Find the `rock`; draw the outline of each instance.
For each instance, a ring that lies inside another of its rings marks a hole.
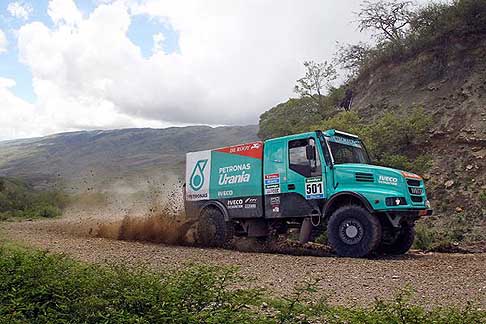
[[[395,279],[399,279],[399,276],[398,275],[394,275],[393,274],[392,279],[397,280]]]
[[[454,185],[454,181],[452,180],[447,180],[444,184],[446,189],[452,188],[451,187]]]
[[[473,169],[473,165],[470,164],[466,166],[466,170],[470,170]]]
[[[430,174],[424,174],[423,177],[424,180],[430,180],[431,176]]]
[[[459,213],[463,212],[463,209],[460,207],[456,207],[455,210],[458,214]]]

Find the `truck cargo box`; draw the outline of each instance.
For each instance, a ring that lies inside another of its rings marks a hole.
[[[221,202],[233,216],[240,214],[249,217],[256,217],[262,215],[262,170],[263,142],[256,142],[248,143],[211,150],[187,153],[186,158],[186,200],[198,207],[208,200],[216,200]]]

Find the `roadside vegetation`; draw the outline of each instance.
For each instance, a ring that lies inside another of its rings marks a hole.
[[[305,283],[286,298],[276,298],[261,290],[235,288],[242,279],[235,268],[205,266],[192,266],[174,273],[159,274],[141,268],[131,269],[85,264],[62,256],[34,250],[28,250],[3,242],[0,249],[0,323],[52,323],[56,322],[111,323],[397,323],[485,323],[486,313],[471,303],[462,308],[449,307],[426,309],[413,303],[413,295],[409,290],[400,291],[392,300],[376,301],[367,308],[354,306],[348,307],[331,306],[324,300],[316,300],[311,296],[319,283],[313,282]]]
[[[394,1],[386,0],[378,1],[365,1],[357,18],[359,30],[372,33],[376,42],[372,45],[363,43],[343,45],[339,48],[335,59],[341,66],[349,72],[350,78],[358,78],[365,75],[380,65],[392,62],[397,63],[414,56],[425,50],[437,49],[436,73],[440,74],[445,71],[447,59],[447,51],[439,51],[444,47],[457,40],[473,43],[481,39],[486,33],[486,2],[482,0],[456,0],[449,2],[433,2],[418,8],[413,1],[405,0]]]
[[[20,180],[0,177],[0,221],[17,218],[53,218],[61,215],[63,209],[68,203],[68,199],[67,195],[60,191],[43,191],[35,190],[30,186]]]

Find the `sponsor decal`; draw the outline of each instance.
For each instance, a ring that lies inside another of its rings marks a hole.
[[[314,177],[312,178],[308,178],[306,179],[305,188],[306,199],[320,199],[324,198],[324,187],[322,177]]]
[[[246,183],[250,182],[251,177],[250,173],[247,172],[251,170],[251,163],[246,163],[237,165],[227,166],[219,168],[219,175],[218,184],[221,185],[233,184]],[[227,173],[232,173],[235,172],[239,172],[238,174],[234,174],[230,175]]]
[[[228,209],[239,209],[243,208],[243,199],[232,199],[234,200],[229,200],[227,201],[227,205]]]
[[[280,211],[279,205],[272,205],[272,212],[275,213],[279,213]]]
[[[265,175],[264,179],[264,183],[265,185],[276,184],[280,183],[280,175],[277,173],[273,174],[271,174]]]
[[[209,199],[209,188],[211,173],[211,151],[202,151],[198,152],[194,152],[186,154],[186,199],[192,201],[207,199]]]
[[[200,190],[203,186],[205,181],[204,173],[204,169],[205,169],[208,162],[208,161],[209,160],[206,159],[202,160],[198,160],[195,165],[192,172],[190,179],[190,185],[193,190],[196,191]]]
[[[223,191],[218,191],[218,197],[234,196],[232,195],[234,194],[233,190],[225,190]]]
[[[190,200],[197,200],[208,199],[208,194],[207,192],[205,193],[187,193],[187,199]]]
[[[362,148],[361,141],[357,139],[339,136],[336,135],[329,138],[329,141],[341,144],[355,147]]]
[[[398,182],[398,178],[389,176],[386,176],[380,175],[378,181],[379,183],[384,184],[392,185],[397,186]]]
[[[245,209],[256,209],[257,207],[257,198],[251,197],[247,198],[246,198],[244,202],[245,203],[244,206]]]
[[[231,154],[235,154],[254,158],[258,159],[262,159],[263,151],[263,143],[261,142],[254,142],[250,143],[238,145],[227,147],[216,150],[216,151]]]
[[[280,184],[272,184],[270,185],[265,185],[265,193],[266,195],[275,194],[279,194],[281,192],[280,189]]]
[[[271,197],[270,199],[270,203],[273,205],[280,204],[280,197]]]

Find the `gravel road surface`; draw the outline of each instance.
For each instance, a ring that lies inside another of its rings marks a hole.
[[[61,252],[83,261],[99,263],[114,263],[147,266],[157,271],[168,271],[180,268],[192,263],[223,265],[237,265],[241,270],[241,274],[249,281],[241,284],[256,287],[264,287],[274,294],[283,295],[291,293],[296,284],[301,283],[307,278],[318,278],[320,287],[317,296],[328,296],[330,303],[345,305],[365,305],[377,298],[391,298],[400,288],[409,287],[415,291],[415,302],[427,305],[465,305],[467,301],[472,301],[482,308],[486,308],[486,254],[452,254],[412,252],[400,257],[373,259],[360,259],[340,258],[333,256],[302,256],[266,253],[242,252],[231,250],[213,249],[113,240],[102,238],[89,237],[90,228],[77,231],[72,229],[72,224],[63,231],[62,220],[7,223],[0,224],[0,229],[8,238],[25,244],[54,252]]]

